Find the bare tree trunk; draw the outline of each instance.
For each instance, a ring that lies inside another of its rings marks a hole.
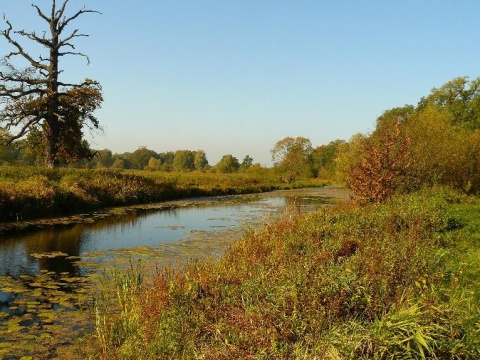
[[[49,121],[44,122],[46,125],[44,130],[46,134],[45,138],[47,142],[45,150],[46,151],[45,158],[45,166],[48,168],[56,168],[59,164],[58,157],[57,157],[59,146],[59,128],[57,118],[53,118]]]
[[[59,55],[58,51],[59,31],[53,17],[50,23],[50,28],[52,36],[50,48],[49,67],[49,74],[46,91],[51,100],[48,104],[47,113],[45,121],[46,129],[48,133],[46,150],[45,164],[47,168],[54,168],[58,166],[59,134],[60,129],[59,126],[59,104],[58,81],[58,67]]]

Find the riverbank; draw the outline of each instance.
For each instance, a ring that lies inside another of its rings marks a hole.
[[[289,189],[312,186],[323,186],[327,183],[316,179],[292,182],[287,185],[268,172],[256,174],[169,173],[161,172],[69,169],[64,168],[51,170],[42,168],[17,167],[0,167],[0,221],[3,225],[0,228],[5,231],[12,228],[30,226],[29,222],[33,220],[62,217],[50,222],[54,223],[89,221],[89,216],[71,216],[75,215],[100,211],[104,213],[106,208],[149,204],[178,199],[263,192],[279,189]],[[38,221],[39,226],[45,226],[50,220]]]
[[[330,359],[351,358],[452,358],[475,359],[480,357],[480,223],[480,200],[443,189],[432,189],[395,198],[385,204],[358,208],[346,206],[305,215],[284,217],[281,221],[266,225],[262,231],[252,231],[228,250],[224,257],[216,261],[188,263],[181,271],[161,270],[152,281],[142,282],[141,269],[132,266],[130,271],[110,273],[110,291],[96,305],[96,334],[82,341],[81,357],[110,359],[229,358],[318,358]]]
[[[333,206],[338,201],[348,201],[348,192],[343,188],[332,186],[317,188],[305,188],[294,190],[283,190],[258,194],[238,195],[182,200],[131,208],[119,208],[119,212],[104,218],[95,218],[93,224],[83,224],[16,233],[3,237],[0,245],[0,300],[0,356],[32,356],[36,358],[73,358],[71,353],[62,353],[60,347],[93,330],[95,319],[91,301],[102,296],[96,289],[108,280],[97,276],[103,274],[109,275],[130,263],[137,264],[137,259],[141,259],[142,277],[154,273],[156,268],[166,266],[181,266],[191,258],[204,259],[219,258],[232,243],[241,239],[246,231],[261,229],[264,224],[290,211],[294,216],[317,210],[325,206]],[[157,211],[151,207],[172,205],[169,209]],[[125,209],[132,210],[125,214]]]

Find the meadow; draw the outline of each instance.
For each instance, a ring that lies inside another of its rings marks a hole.
[[[81,339],[72,347],[57,349],[57,355],[83,359],[387,359],[403,358],[422,359],[480,359],[480,198],[451,188],[435,186],[409,193],[392,195],[382,203],[344,204],[309,214],[293,209],[277,221],[267,224],[261,229],[248,231],[243,238],[232,245],[222,257],[207,261],[193,260],[179,267],[158,269],[152,277],[142,263],[133,263],[127,268],[106,269],[96,290],[92,292],[91,313],[95,321],[91,333]],[[306,186],[323,186],[326,182],[317,179],[284,183],[273,172],[224,174],[214,173],[180,173],[132,170],[41,169],[24,167],[2,167],[0,171],[1,220],[14,220],[18,213],[24,219],[95,210],[111,206],[138,204],[190,197],[248,193]]]

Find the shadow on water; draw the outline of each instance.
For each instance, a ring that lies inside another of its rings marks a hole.
[[[48,335],[48,339],[78,337],[78,329],[88,330],[92,320],[85,312],[71,311],[91,307],[92,295],[91,280],[85,275],[96,273],[110,265],[126,263],[133,258],[146,259],[158,266],[180,263],[192,258],[203,258],[221,255],[230,244],[241,237],[246,228],[258,226],[273,217],[277,217],[287,210],[304,213],[314,211],[320,207],[327,206],[339,200],[329,198],[333,195],[324,189],[305,189],[294,191],[281,191],[265,194],[225,198],[216,205],[197,203],[196,205],[158,210],[140,210],[123,213],[117,216],[100,217],[93,222],[52,227],[0,236],[0,346],[0,355],[21,353],[27,339],[32,341]]]

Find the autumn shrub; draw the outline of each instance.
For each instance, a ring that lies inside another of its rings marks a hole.
[[[352,191],[352,199],[359,204],[384,202],[390,196],[400,187],[405,180],[404,173],[410,164],[409,156],[410,138],[401,136],[400,131],[400,124],[398,120],[390,128],[386,128],[381,135],[379,142],[375,144],[372,139],[364,139],[361,144],[361,163],[352,166],[348,175],[347,184]]]

